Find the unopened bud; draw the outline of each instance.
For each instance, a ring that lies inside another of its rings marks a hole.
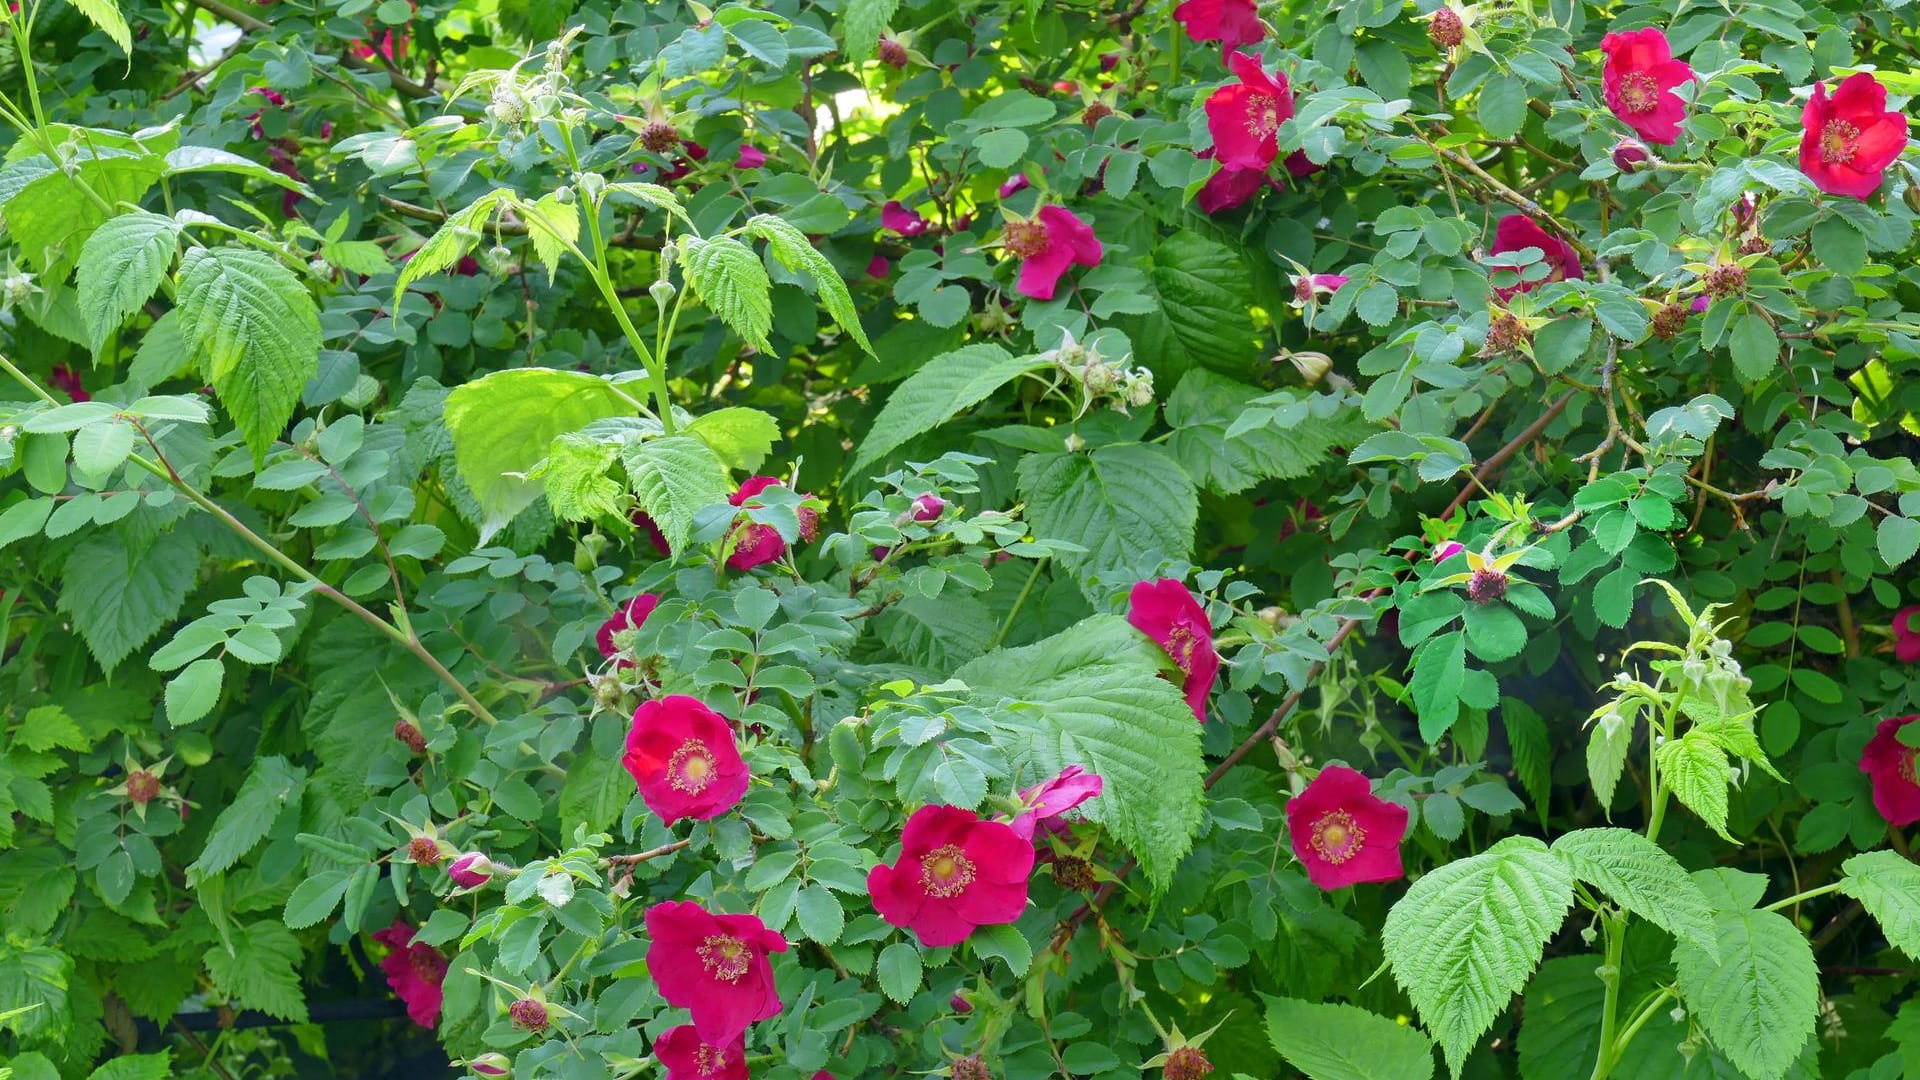
[[[663,279],[656,281],[649,286],[649,293],[657,306],[664,309],[674,298],[677,292],[676,287],[669,281]]]
[[[490,1053],[464,1062],[465,1066],[479,1076],[493,1078],[510,1076],[512,1069],[511,1061],[504,1055],[499,1053]]]
[[[1287,351],[1282,354],[1309,384],[1317,383],[1328,374],[1332,367],[1331,358],[1324,353],[1309,351]]]
[[[509,1007],[508,1012],[514,1026],[533,1034],[540,1034],[548,1029],[550,1022],[547,1008],[542,1002],[529,998],[523,998],[513,1002]]]

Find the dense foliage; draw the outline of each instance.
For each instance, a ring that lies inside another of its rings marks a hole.
[[[1481,0],[730,0],[718,6],[579,0],[25,0],[0,16],[0,590],[0,1078],[473,1075],[586,1078],[1130,1077],[1900,1080],[1920,1073],[1920,879],[1904,830],[1918,820],[1920,541],[1920,277],[1905,103],[1920,42],[1907,0]]]

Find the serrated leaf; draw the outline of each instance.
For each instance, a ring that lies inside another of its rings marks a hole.
[[[1263,356],[1262,342],[1251,313],[1258,306],[1252,289],[1253,273],[1240,251],[1196,231],[1181,231],[1153,245],[1147,257],[1147,296],[1157,307],[1152,314],[1125,317],[1120,324],[1133,343],[1135,353],[1151,367],[1158,383],[1175,383],[1190,367],[1201,366],[1232,376],[1249,377],[1259,373]]]
[[[168,682],[164,694],[165,707],[169,722],[176,728],[193,723],[210,713],[219,699],[224,673],[223,663],[217,658],[202,658],[188,665]]]
[[[183,531],[165,532],[139,550],[130,546],[128,540],[115,530],[90,534],[69,556],[61,583],[59,608],[66,612],[102,667],[110,674],[123,658],[145,643],[178,613],[197,576],[198,548]]]
[[[1150,577],[1161,560],[1184,560],[1192,554],[1199,492],[1165,447],[1155,445],[1121,444],[1102,447],[1089,454],[1031,454],[1020,459],[1017,472],[1021,494],[1029,502],[1028,517],[1038,537],[1069,542],[1086,550],[1061,554],[1059,561],[1079,578],[1090,600],[1102,600],[1091,580],[1102,573],[1138,579]]]
[[[78,11],[113,40],[130,59],[132,39],[130,27],[115,0],[68,0]]]
[[[308,1012],[298,972],[305,955],[299,943],[285,926],[273,921],[257,921],[235,935],[233,952],[217,944],[207,950],[203,961],[216,989],[226,994],[237,1007],[253,1009],[291,1022],[306,1023]]]
[[[902,1006],[908,1003],[919,988],[922,978],[922,963],[919,949],[909,942],[895,942],[882,950],[875,964],[875,971],[881,988],[886,995]]]
[[[182,333],[190,349],[197,353],[221,403],[234,418],[258,464],[286,426],[307,382],[317,371],[321,335],[317,309],[310,294],[286,267],[264,252],[231,248],[193,249],[182,258],[177,300]]]
[[[577,203],[562,203],[557,194],[549,193],[526,209],[529,225],[529,235],[537,256],[548,271],[550,285],[553,281],[562,258],[577,241],[580,230],[580,211]]]
[[[683,551],[691,534],[694,516],[705,507],[728,501],[728,471],[708,444],[692,436],[678,435],[626,443],[621,454],[639,508],[652,517],[668,540],[670,549],[677,554]]]
[[[1339,1003],[1319,1003],[1261,995],[1266,1007],[1266,1028],[1274,1049],[1310,1080],[1429,1080],[1434,1071],[1433,1048],[1427,1037],[1416,1029],[1358,1007]]]
[[[1882,850],[1856,855],[1844,862],[1839,891],[1856,899],[1879,923],[1888,941],[1911,957],[1920,959],[1920,867],[1893,851]]]
[[[483,229],[501,203],[513,196],[507,188],[495,188],[480,196],[467,206],[453,213],[409,258],[397,276],[394,295],[390,310],[399,311],[401,298],[411,283],[426,275],[449,269],[477,245]],[[402,139],[408,159],[413,155],[413,143]]]
[[[872,346],[859,321],[859,314],[844,281],[827,258],[800,229],[781,218],[765,214],[752,217],[746,224],[747,231],[768,241],[769,247],[779,264],[791,271],[804,271],[814,280],[821,303],[838,326],[850,336],[870,355],[874,355]]]
[[[710,239],[687,238],[681,241],[681,261],[693,290],[703,304],[750,344],[761,350],[770,349],[767,334],[772,325],[771,282],[759,256],[737,239],[725,235]]]
[[[1531,707],[1515,699],[1502,700],[1501,717],[1506,729],[1515,777],[1531,799],[1541,820],[1545,820],[1550,792],[1553,754],[1546,723]]]
[[[1683,941],[1675,948],[1676,986],[1694,1019],[1731,1062],[1752,1080],[1780,1080],[1795,1062],[1813,1031],[1819,1000],[1818,971],[1807,938],[1784,916],[1767,910],[1724,911],[1716,917],[1717,956]]]
[[[1002,924],[977,928],[967,939],[976,955],[982,958],[997,958],[1005,962],[1010,974],[1016,978],[1025,976],[1032,962],[1032,949],[1030,944],[1015,926]]]
[[[1420,647],[1418,660],[1408,685],[1419,719],[1420,734],[1430,744],[1438,743],[1459,717],[1460,695],[1466,680],[1466,638],[1462,631],[1453,631],[1433,638]]]
[[[140,309],[162,283],[177,251],[179,227],[171,218],[141,210],[111,218],[93,233],[81,247],[76,282],[77,301],[90,348],[96,356],[128,317]]]
[[[216,820],[199,858],[186,868],[189,886],[231,868],[265,837],[282,808],[298,798],[307,778],[306,770],[289,764],[283,757],[271,756],[258,759],[234,796]]]
[[[546,459],[538,469],[548,506],[556,517],[564,521],[586,521],[596,518],[614,519],[621,515],[621,487],[608,474],[621,449],[617,444],[574,433],[568,433],[553,440]]]
[[[751,473],[757,471],[781,436],[781,431],[777,421],[770,415],[758,409],[743,407],[727,407],[703,414],[684,426],[683,432],[706,443],[727,467]]]
[[[1568,868],[1537,839],[1516,836],[1503,839],[1480,854],[1444,865],[1417,880],[1388,914],[1383,930],[1385,952],[1397,983],[1406,991],[1457,1077],[1469,1051],[1524,986],[1540,960],[1546,941],[1558,930],[1573,899],[1573,880]]]
[[[1916,551],[1920,551],[1920,522],[1908,517],[1889,515],[1881,519],[1876,529],[1876,539],[1878,552],[1889,567],[1897,569],[1913,557]]]
[[[173,1075],[170,1050],[152,1054],[130,1054],[112,1058],[90,1073],[87,1080],[164,1080]]]
[[[855,63],[864,63],[874,57],[879,39],[901,0],[850,0],[843,15],[842,28],[847,54]]]
[[[1033,645],[989,653],[955,672],[981,703],[997,705],[1013,721],[998,740],[1020,776],[1047,777],[1074,763],[1105,778],[1104,794],[1080,808],[1136,856],[1155,890],[1165,889],[1203,817],[1200,728],[1176,685],[1159,676],[1166,655],[1117,615],[1096,615]]]
[[[1738,843],[1726,830],[1729,805],[1728,788],[1732,778],[1729,761],[1724,750],[1711,738],[1695,729],[1683,736],[1659,746],[1654,753],[1655,761],[1665,784],[1675,797],[1725,840]]]
[[[293,889],[285,906],[283,918],[287,926],[297,929],[311,926],[330,916],[344,896],[349,883],[350,873],[343,870],[327,870],[303,878]]]
[[[1174,430],[1169,444],[1174,453],[1196,482],[1220,494],[1236,494],[1264,479],[1293,479],[1306,475],[1328,458],[1335,447],[1355,444],[1374,429],[1354,409],[1344,408],[1325,420],[1316,416],[1305,423],[1286,425],[1274,420],[1240,431],[1233,430],[1260,390],[1199,368],[1188,371],[1165,402],[1165,419]]]
[[[1640,834],[1617,828],[1586,828],[1567,833],[1554,842],[1551,849],[1564,860],[1577,879],[1599,889],[1626,910],[1711,953],[1716,950],[1712,911],[1703,893],[1675,858]]]
[[[985,653],[998,627],[989,609],[976,597],[944,595],[934,598],[910,595],[875,618],[875,627],[882,641],[907,661],[933,673],[943,675]]]
[[[838,941],[844,927],[845,913],[838,898],[823,885],[816,883],[805,886],[797,896],[796,916],[802,931],[810,939],[822,945],[831,945]]]
[[[998,345],[978,343],[934,357],[895,389],[868,430],[847,474],[858,477],[860,470],[915,437],[934,428],[990,396],[1009,381],[1046,363],[1035,356],[1013,356]]]
[[[483,543],[540,496],[541,484],[524,476],[547,455],[554,439],[597,420],[635,414],[633,402],[609,381],[580,372],[530,367],[492,373],[453,389],[447,396],[443,416],[460,476],[472,491],[482,513],[481,536]]]

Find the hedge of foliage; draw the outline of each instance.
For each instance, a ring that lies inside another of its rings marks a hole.
[[[913,1076],[1557,1080],[1904,1080],[1920,1074],[1920,878],[1905,833],[1920,817],[1920,581],[1918,158],[1906,139],[1920,35],[1909,0],[1052,0],[23,0],[0,19],[0,983],[0,1076],[11,1080],[415,1076],[819,1080]]]

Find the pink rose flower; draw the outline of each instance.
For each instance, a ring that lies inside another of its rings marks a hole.
[[[643,703],[636,709],[627,739],[622,764],[633,777],[648,808],[670,825],[684,818],[709,820],[730,811],[744,795],[751,779],[728,722],[697,699],[686,695],[670,695]]]
[[[1011,221],[1005,228],[1003,241],[1007,251],[1022,261],[1016,289],[1027,297],[1040,300],[1053,300],[1060,280],[1071,266],[1094,267],[1099,265],[1104,251],[1091,226],[1062,206],[1050,205],[1040,209],[1032,219]]]
[[[1182,24],[1191,39],[1199,42],[1220,41],[1224,50],[1231,51],[1241,46],[1258,42],[1265,36],[1265,29],[1258,16],[1255,0],[1186,0],[1174,8],[1173,17]]]
[[[377,942],[388,946],[391,950],[379,963],[393,991],[406,1005],[409,1017],[419,1026],[429,1029],[436,1027],[443,1003],[442,985],[448,968],[447,960],[436,948],[411,942],[415,931],[402,919],[397,918],[391,926],[372,935]]]
[[[1285,808],[1292,847],[1314,884],[1325,891],[1360,883],[1391,881],[1404,875],[1400,847],[1410,816],[1405,808],[1373,796],[1369,780],[1359,772],[1335,764],[1322,770],[1303,792],[1289,800]]]
[[[1515,295],[1528,292],[1545,283],[1567,279],[1582,279],[1584,275],[1577,252],[1565,241],[1551,235],[1531,219],[1522,215],[1512,214],[1501,218],[1496,227],[1496,237],[1489,254],[1500,254],[1534,247],[1544,253],[1544,260],[1552,269],[1548,277],[1540,281],[1521,281],[1515,285],[1494,290],[1503,302]]]
[[[666,1069],[664,1080],[749,1080],[750,1071],[746,1063],[744,1033],[713,1043],[704,1042],[693,1025],[682,1025],[669,1030],[653,1043],[653,1054]]]
[[[1017,920],[1027,904],[1029,878],[1035,859],[1033,845],[1005,823],[983,819],[969,809],[931,804],[916,811],[903,829],[901,855],[893,865],[879,864],[869,872],[868,886],[876,911],[891,925],[911,929],[924,947],[933,948],[959,944],[978,926],[1008,924]]]
[[[1205,722],[1207,701],[1220,667],[1220,660],[1213,646],[1210,622],[1204,610],[1180,580],[1164,578],[1137,583],[1130,592],[1127,621],[1162,647],[1184,674],[1183,689],[1187,701],[1199,722]]]
[[[650,947],[646,962],[663,997],[670,1005],[690,1010],[694,1032],[702,1042],[721,1047],[738,1039],[751,1024],[779,1015],[781,1008],[768,953],[788,951],[788,941],[752,914],[715,914],[691,901],[667,901],[651,906],[644,916]]]
[[[1606,57],[1602,80],[1605,100],[1613,114],[1634,129],[1641,138],[1657,145],[1669,145],[1678,141],[1680,126],[1686,115],[1686,103],[1671,90],[1694,79],[1694,73],[1687,63],[1674,59],[1666,35],[1658,28],[1648,28],[1606,35],[1599,44]]]
[[[1269,76],[1256,58],[1234,51],[1227,56],[1227,66],[1242,81],[1215,90],[1204,103],[1217,158],[1225,166],[1266,171],[1278,156],[1277,131],[1282,122],[1294,116],[1294,100],[1285,75]]]
[[[1863,749],[1859,767],[1870,779],[1874,806],[1884,819],[1894,827],[1903,827],[1920,820],[1920,782],[1916,782],[1915,762],[1920,750],[1900,742],[1898,736],[1901,728],[1920,719],[1918,714],[1881,720],[1875,735]]]
[[[604,659],[613,659],[620,653],[614,639],[619,632],[640,628],[662,600],[657,594],[642,593],[632,598],[601,625],[596,632],[595,639],[598,650]],[[634,666],[632,660],[623,658],[617,662],[617,667],[628,668]]]
[[[1022,838],[1031,839],[1037,827],[1050,829],[1062,815],[1101,793],[1104,785],[1101,775],[1087,772],[1079,765],[1069,765],[1056,777],[1022,792],[1021,797],[1026,809],[1012,820],[1011,827]]]

